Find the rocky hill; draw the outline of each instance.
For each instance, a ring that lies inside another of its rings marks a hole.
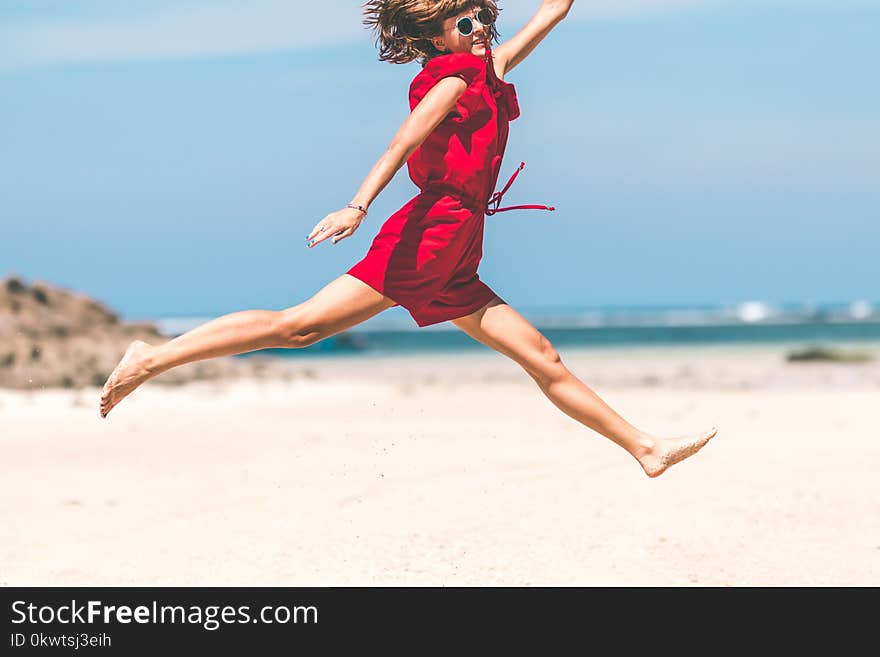
[[[154,323],[121,321],[118,315],[93,298],[41,281],[28,284],[20,276],[10,275],[0,281],[0,387],[23,389],[37,389],[51,387],[67,387],[102,386],[132,340],[140,339],[152,344],[160,344],[172,338],[162,334]],[[177,384],[200,379],[235,378],[251,376],[290,378],[291,371],[287,364],[271,358],[256,356],[246,359],[222,358],[188,364],[164,373],[155,379],[155,383]]]

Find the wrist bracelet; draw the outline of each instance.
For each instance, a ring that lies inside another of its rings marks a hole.
[[[345,206],[348,208],[355,209],[360,211],[366,216],[368,212],[367,213],[367,209],[360,205],[352,204],[350,203]]]

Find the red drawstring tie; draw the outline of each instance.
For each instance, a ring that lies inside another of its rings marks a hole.
[[[542,205],[522,205],[503,207],[499,207],[504,194],[506,193],[520,172],[526,164],[522,161],[519,166],[510,178],[504,187],[500,192],[496,192],[490,197],[484,214],[491,216],[498,212],[520,209],[533,209],[540,210],[555,211],[555,207]]]

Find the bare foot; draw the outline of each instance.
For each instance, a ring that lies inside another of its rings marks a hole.
[[[697,435],[680,438],[657,439],[653,441],[653,446],[646,449],[645,453],[637,458],[648,476],[654,478],[662,474],[671,466],[695,454],[713,438],[717,432],[716,427],[708,431]]]
[[[153,347],[144,341],[136,340],[131,343],[117,366],[108,378],[103,388],[100,405],[100,415],[105,418],[112,408],[149,378],[149,372],[146,366],[147,358]]]

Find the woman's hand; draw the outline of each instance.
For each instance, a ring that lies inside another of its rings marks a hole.
[[[333,244],[353,234],[365,217],[365,212],[352,208],[343,208],[324,217],[313,229],[306,238],[308,249],[328,238],[332,238],[331,243]]]

